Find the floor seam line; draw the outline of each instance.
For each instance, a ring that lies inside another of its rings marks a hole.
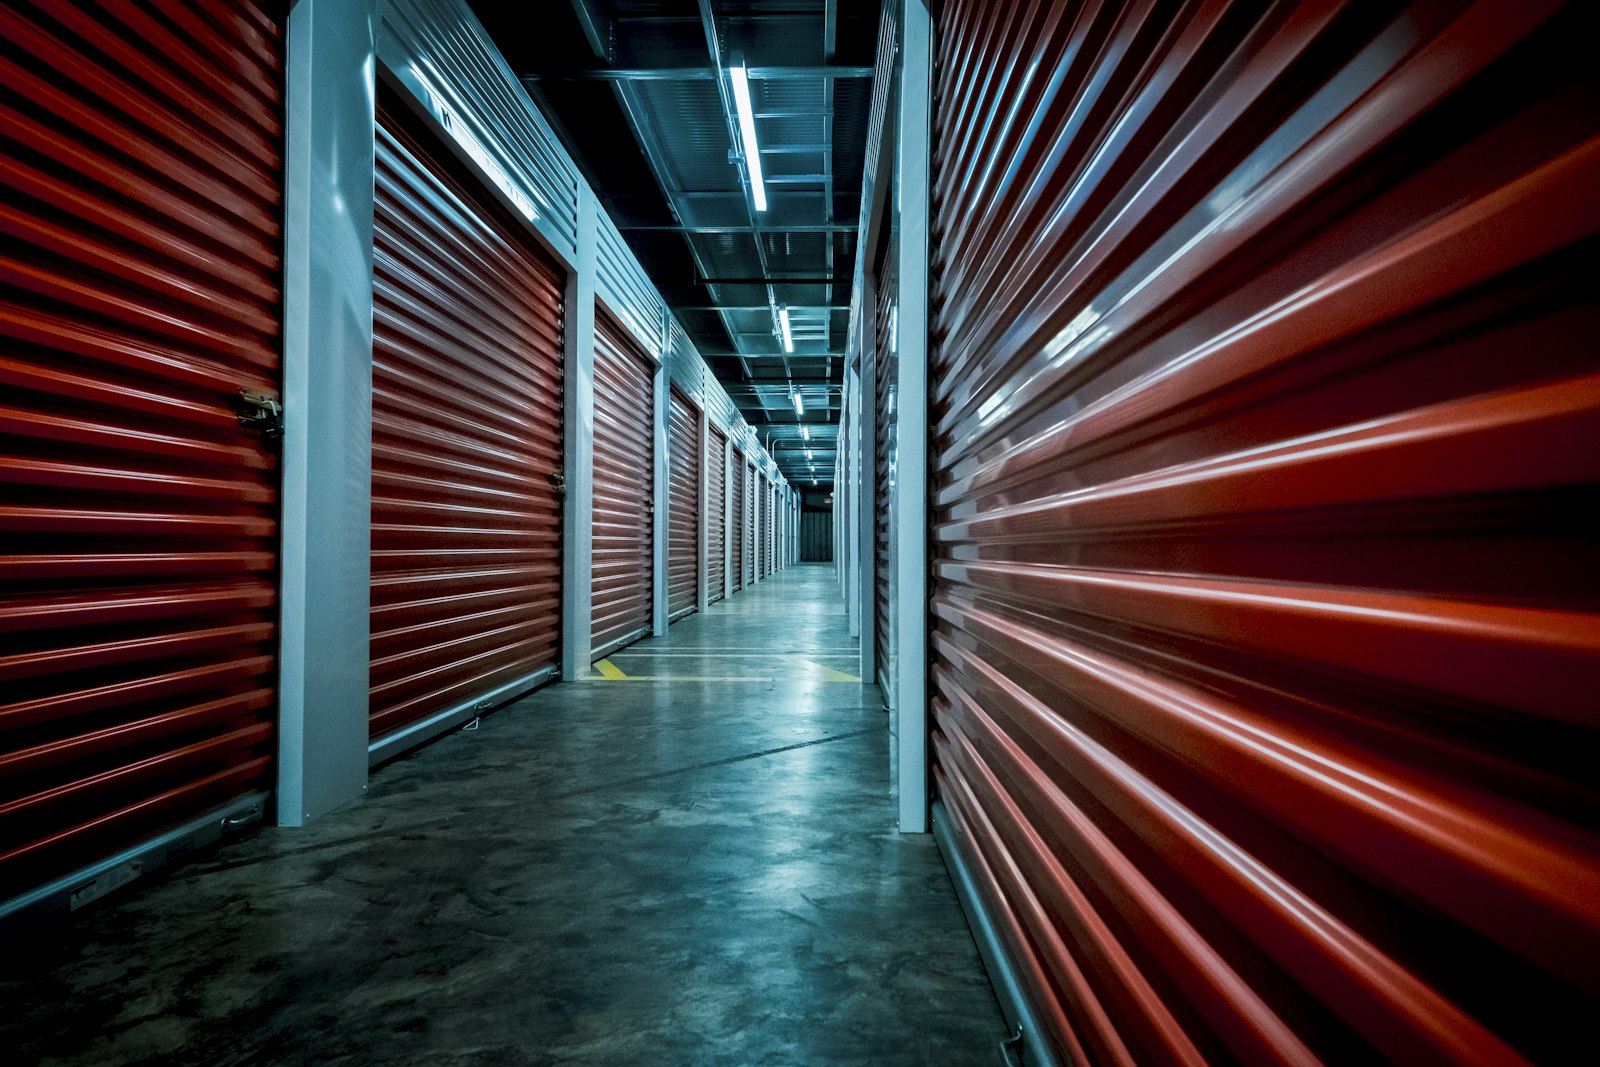
[[[857,730],[711,761],[707,761],[669,770],[617,780],[550,796],[549,800],[561,800],[614,788],[731,764],[861,736],[874,732],[882,727],[869,727]]]

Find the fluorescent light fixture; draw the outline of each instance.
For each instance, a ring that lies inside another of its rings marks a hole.
[[[799,392],[793,392],[792,397],[797,415],[804,415],[804,410],[802,398]]]
[[[793,353],[793,337],[788,308],[784,306],[779,308],[779,316],[783,345],[786,353]]]
[[[804,440],[809,441],[809,431],[808,427],[802,424],[800,428],[802,437]]]
[[[745,159],[755,208],[759,213],[768,209],[760,161],[747,70],[741,53],[735,53],[728,73],[732,86]]]
[[[813,456],[812,450],[808,448],[805,449],[805,454],[808,461],[812,460]]]

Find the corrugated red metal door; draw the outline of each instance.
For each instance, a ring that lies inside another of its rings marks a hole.
[[[375,739],[557,665],[560,628],[560,498],[556,477],[562,466],[562,273],[557,265],[385,85],[380,86],[376,148],[374,239],[373,491],[370,735]]]
[[[596,659],[649,633],[652,622],[653,570],[654,364],[622,325],[598,308],[595,319],[595,421],[594,442],[591,654]]]
[[[731,465],[732,485],[730,494],[732,515],[731,525],[732,539],[730,558],[733,570],[731,588],[736,592],[744,589],[746,569],[744,563],[748,542],[745,517],[746,484],[746,466],[740,452],[733,451]]]
[[[690,399],[673,387],[669,391],[668,459],[669,463],[668,611],[670,621],[688,614],[697,609],[698,565],[698,534],[701,508],[699,411]]]
[[[886,696],[891,696],[891,680],[894,676],[894,586],[891,565],[891,522],[895,432],[893,398],[895,386],[897,331],[897,289],[894,271],[896,252],[892,244],[881,265],[876,290],[876,307],[874,323],[876,356],[873,395],[875,405],[874,476],[875,497],[873,505],[874,539],[873,570],[875,617],[874,630],[878,681]]]
[[[1581,4],[998,5],[954,0],[941,8],[935,102],[933,456],[936,515],[933,658],[936,789],[1059,1052],[1081,1062],[1557,1063],[1588,1045],[1600,974],[1600,791],[1594,769],[1600,666],[1600,585],[1593,508],[1600,471],[1600,363],[1596,363],[1600,150],[1591,13]]]
[[[283,99],[283,13],[247,4],[156,16],[135,5],[55,4],[45,13],[0,12],[5,139],[0,174],[4,183],[0,376],[0,886],[0,903],[271,786],[276,703],[278,462],[273,443],[242,427],[234,410],[241,388],[274,393],[279,386]]]
[[[725,524],[727,515],[726,468],[726,435],[712,425],[709,432],[709,443],[706,457],[709,498],[705,509],[708,519],[708,604],[724,599],[727,568],[724,556],[726,548]]]

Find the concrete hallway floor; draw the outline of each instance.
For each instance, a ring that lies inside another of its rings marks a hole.
[[[303,830],[262,830],[110,898],[31,944],[0,947],[0,1062],[10,1064],[849,1065],[992,1065],[1004,1026],[932,838],[897,834],[888,777],[887,726],[877,689],[855,681],[855,654],[829,565],[796,566],[605,660],[591,679],[549,687],[374,772],[367,796]]]

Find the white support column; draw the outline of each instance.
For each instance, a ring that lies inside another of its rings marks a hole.
[[[697,525],[697,609],[703,613],[709,606],[709,534],[711,518],[710,511],[710,465],[713,459],[709,454],[711,437],[709,416],[702,402],[698,428],[698,454],[700,458],[699,518]]]
[[[564,441],[563,472],[566,488],[563,506],[562,612],[562,679],[569,681],[583,680],[589,672],[592,626],[594,391],[595,315],[598,228],[598,203],[587,189],[579,200],[576,263],[566,282],[563,340],[564,374]]]
[[[838,444],[839,461],[836,465],[833,514],[835,559],[846,605],[850,636],[860,639],[862,632],[856,563],[855,510],[857,506],[859,488],[855,466],[854,449],[859,420],[859,364],[846,373],[846,403],[849,419],[841,426]]]
[[[897,378],[896,533],[897,546],[896,659],[899,828],[903,832],[926,832],[930,823],[927,763],[928,657],[927,553],[929,524],[927,464],[928,417],[927,384],[929,321],[928,231],[929,217],[932,39],[929,0],[902,0],[902,61],[900,103],[898,111],[899,279]]]
[[[664,636],[668,629],[668,553],[670,492],[669,488],[670,466],[668,425],[669,413],[669,379],[664,350],[662,360],[656,367],[653,385],[654,469],[653,482],[653,535],[652,632],[654,636]]]
[[[877,353],[876,338],[877,293],[875,276],[871,270],[866,270],[862,298],[861,371],[858,383],[859,398],[857,423],[855,429],[855,458],[858,466],[854,520],[858,527],[850,533],[855,539],[856,586],[857,608],[860,618],[860,678],[868,684],[877,680],[876,537],[877,480],[876,463],[877,417]]]
[[[737,520],[732,508],[734,467],[735,454],[731,431],[724,437],[724,444],[721,459],[724,471],[724,504],[720,518],[724,528],[723,537],[724,578],[723,597],[727,599],[733,595],[733,583],[732,568],[734,561],[732,556],[733,540],[732,533],[734,524]]]
[[[301,0],[290,8],[287,39],[284,247],[284,401],[277,820],[283,826],[301,826],[361,795],[367,782],[371,535],[372,285],[376,0]]]

